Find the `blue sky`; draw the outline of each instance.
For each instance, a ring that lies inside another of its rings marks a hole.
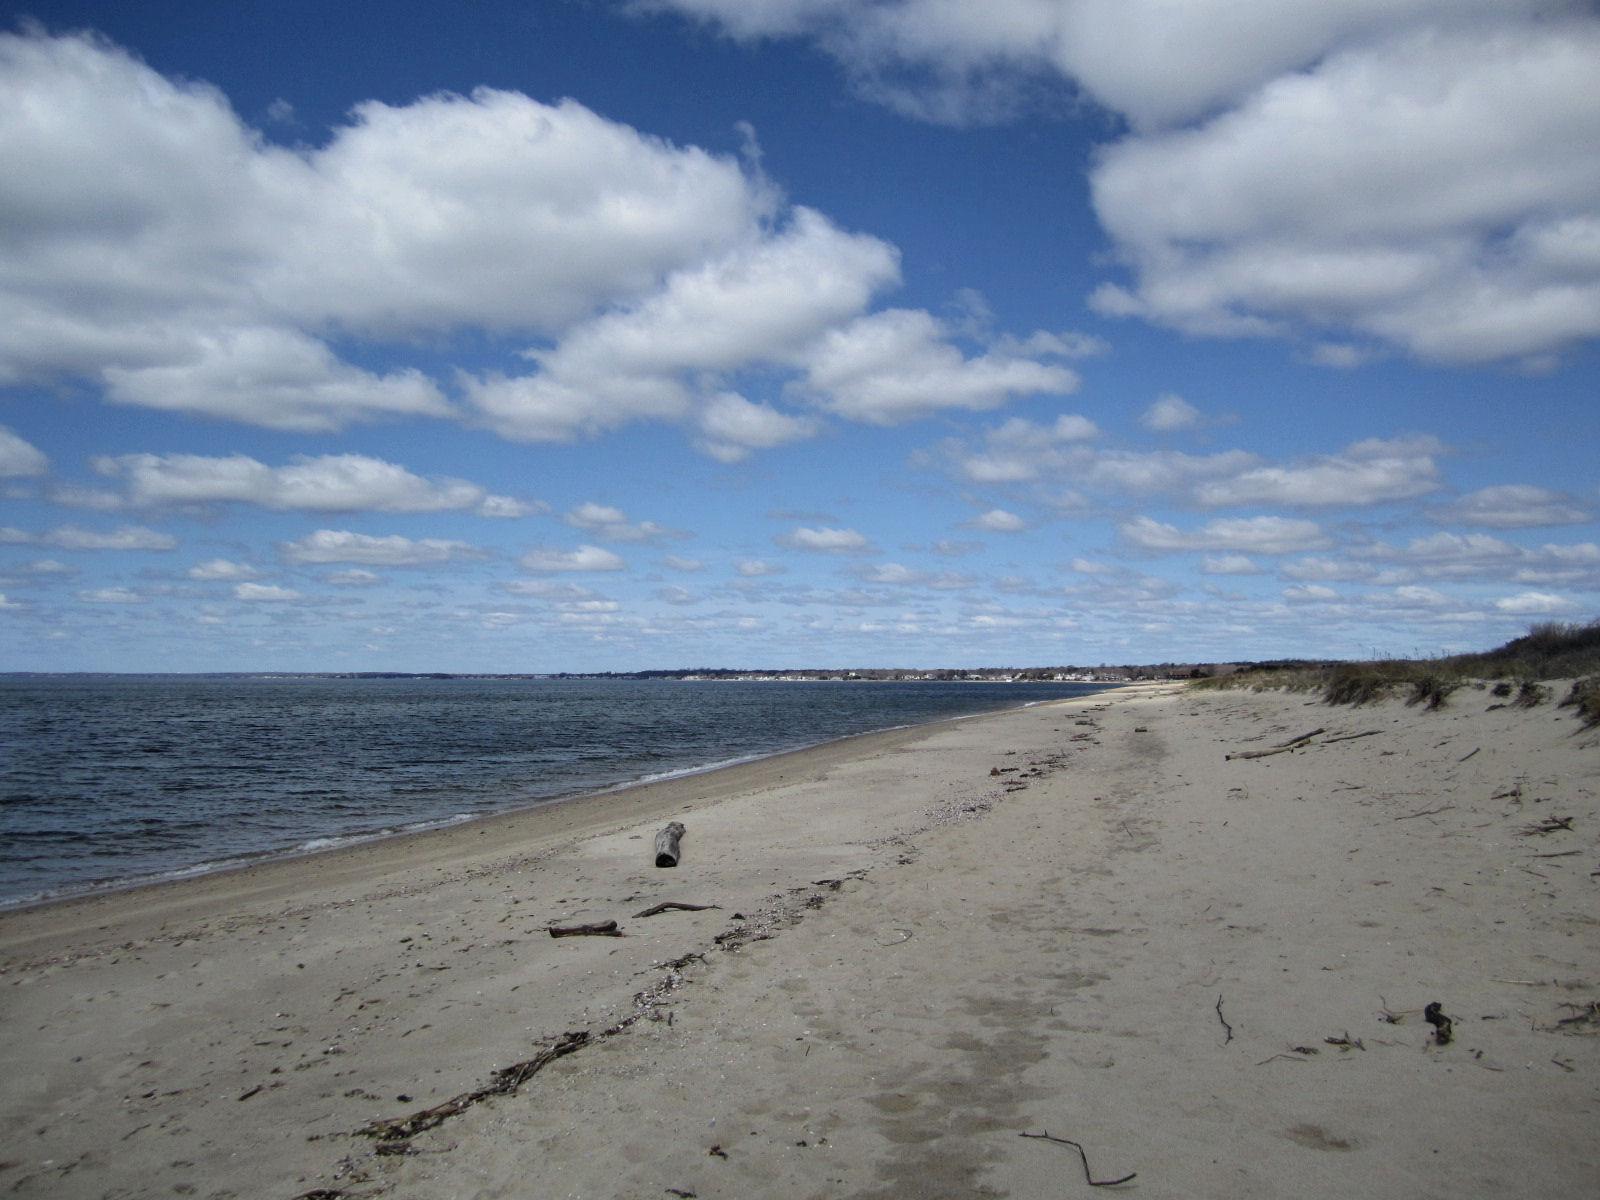
[[[668,0],[364,5],[168,2],[7,6],[0,63],[0,670],[541,670],[698,666],[1035,664],[1428,653],[1489,646],[1538,622],[1600,615],[1600,94],[1600,18],[1592,4],[1542,0]]]

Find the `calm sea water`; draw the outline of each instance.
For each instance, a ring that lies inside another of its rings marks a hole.
[[[808,683],[540,680],[219,679],[176,677],[0,678],[0,904],[199,870],[501,811],[876,730],[1101,690],[1086,684]]]

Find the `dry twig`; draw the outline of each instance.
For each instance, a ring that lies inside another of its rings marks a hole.
[[[1086,1181],[1090,1186],[1099,1187],[1114,1186],[1131,1181],[1138,1174],[1134,1172],[1116,1179],[1102,1180],[1094,1179],[1083,1147],[1075,1141],[1050,1135],[1046,1130],[1039,1133],[1020,1132],[1019,1136],[1030,1139],[1045,1140],[1070,1146],[1077,1150],[1081,1160]]]
[[[1230,1043],[1233,1039],[1233,1027],[1228,1023],[1223,1015],[1222,1008],[1223,997],[1219,994],[1215,1007],[1218,1018],[1222,1025],[1226,1033],[1224,1045]]]
[[[710,904],[698,904],[668,901],[660,903],[633,915],[637,919],[646,918],[669,911],[701,911],[715,909],[719,909],[720,905]]]
[[[1448,803],[1437,808],[1425,810],[1394,818],[1394,821],[1406,820],[1440,813],[1454,808],[1455,806]]]

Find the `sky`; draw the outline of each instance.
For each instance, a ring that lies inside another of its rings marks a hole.
[[[1036,665],[1437,654],[1492,646],[1538,623],[1600,616],[1600,7],[1566,0],[492,0],[472,4],[147,1],[0,4],[0,670],[526,672],[721,667]]]

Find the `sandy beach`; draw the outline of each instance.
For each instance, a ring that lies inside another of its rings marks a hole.
[[[6,1031],[0,1193],[25,1197],[1052,1197],[1087,1193],[1086,1169],[1129,1193],[1163,1197],[1594,1196],[1600,1179],[1600,732],[1582,732],[1570,709],[1505,707],[1469,688],[1434,713],[1393,703],[1331,708],[1306,696],[1159,685],[866,737],[586,800],[241,871],[0,915],[0,1013]],[[655,868],[651,839],[669,819],[686,825],[678,868]],[[615,920],[623,936],[550,937],[548,927]],[[1451,1023],[1447,1044],[1423,1011],[1434,1002]],[[640,915],[662,902],[716,906]]]

